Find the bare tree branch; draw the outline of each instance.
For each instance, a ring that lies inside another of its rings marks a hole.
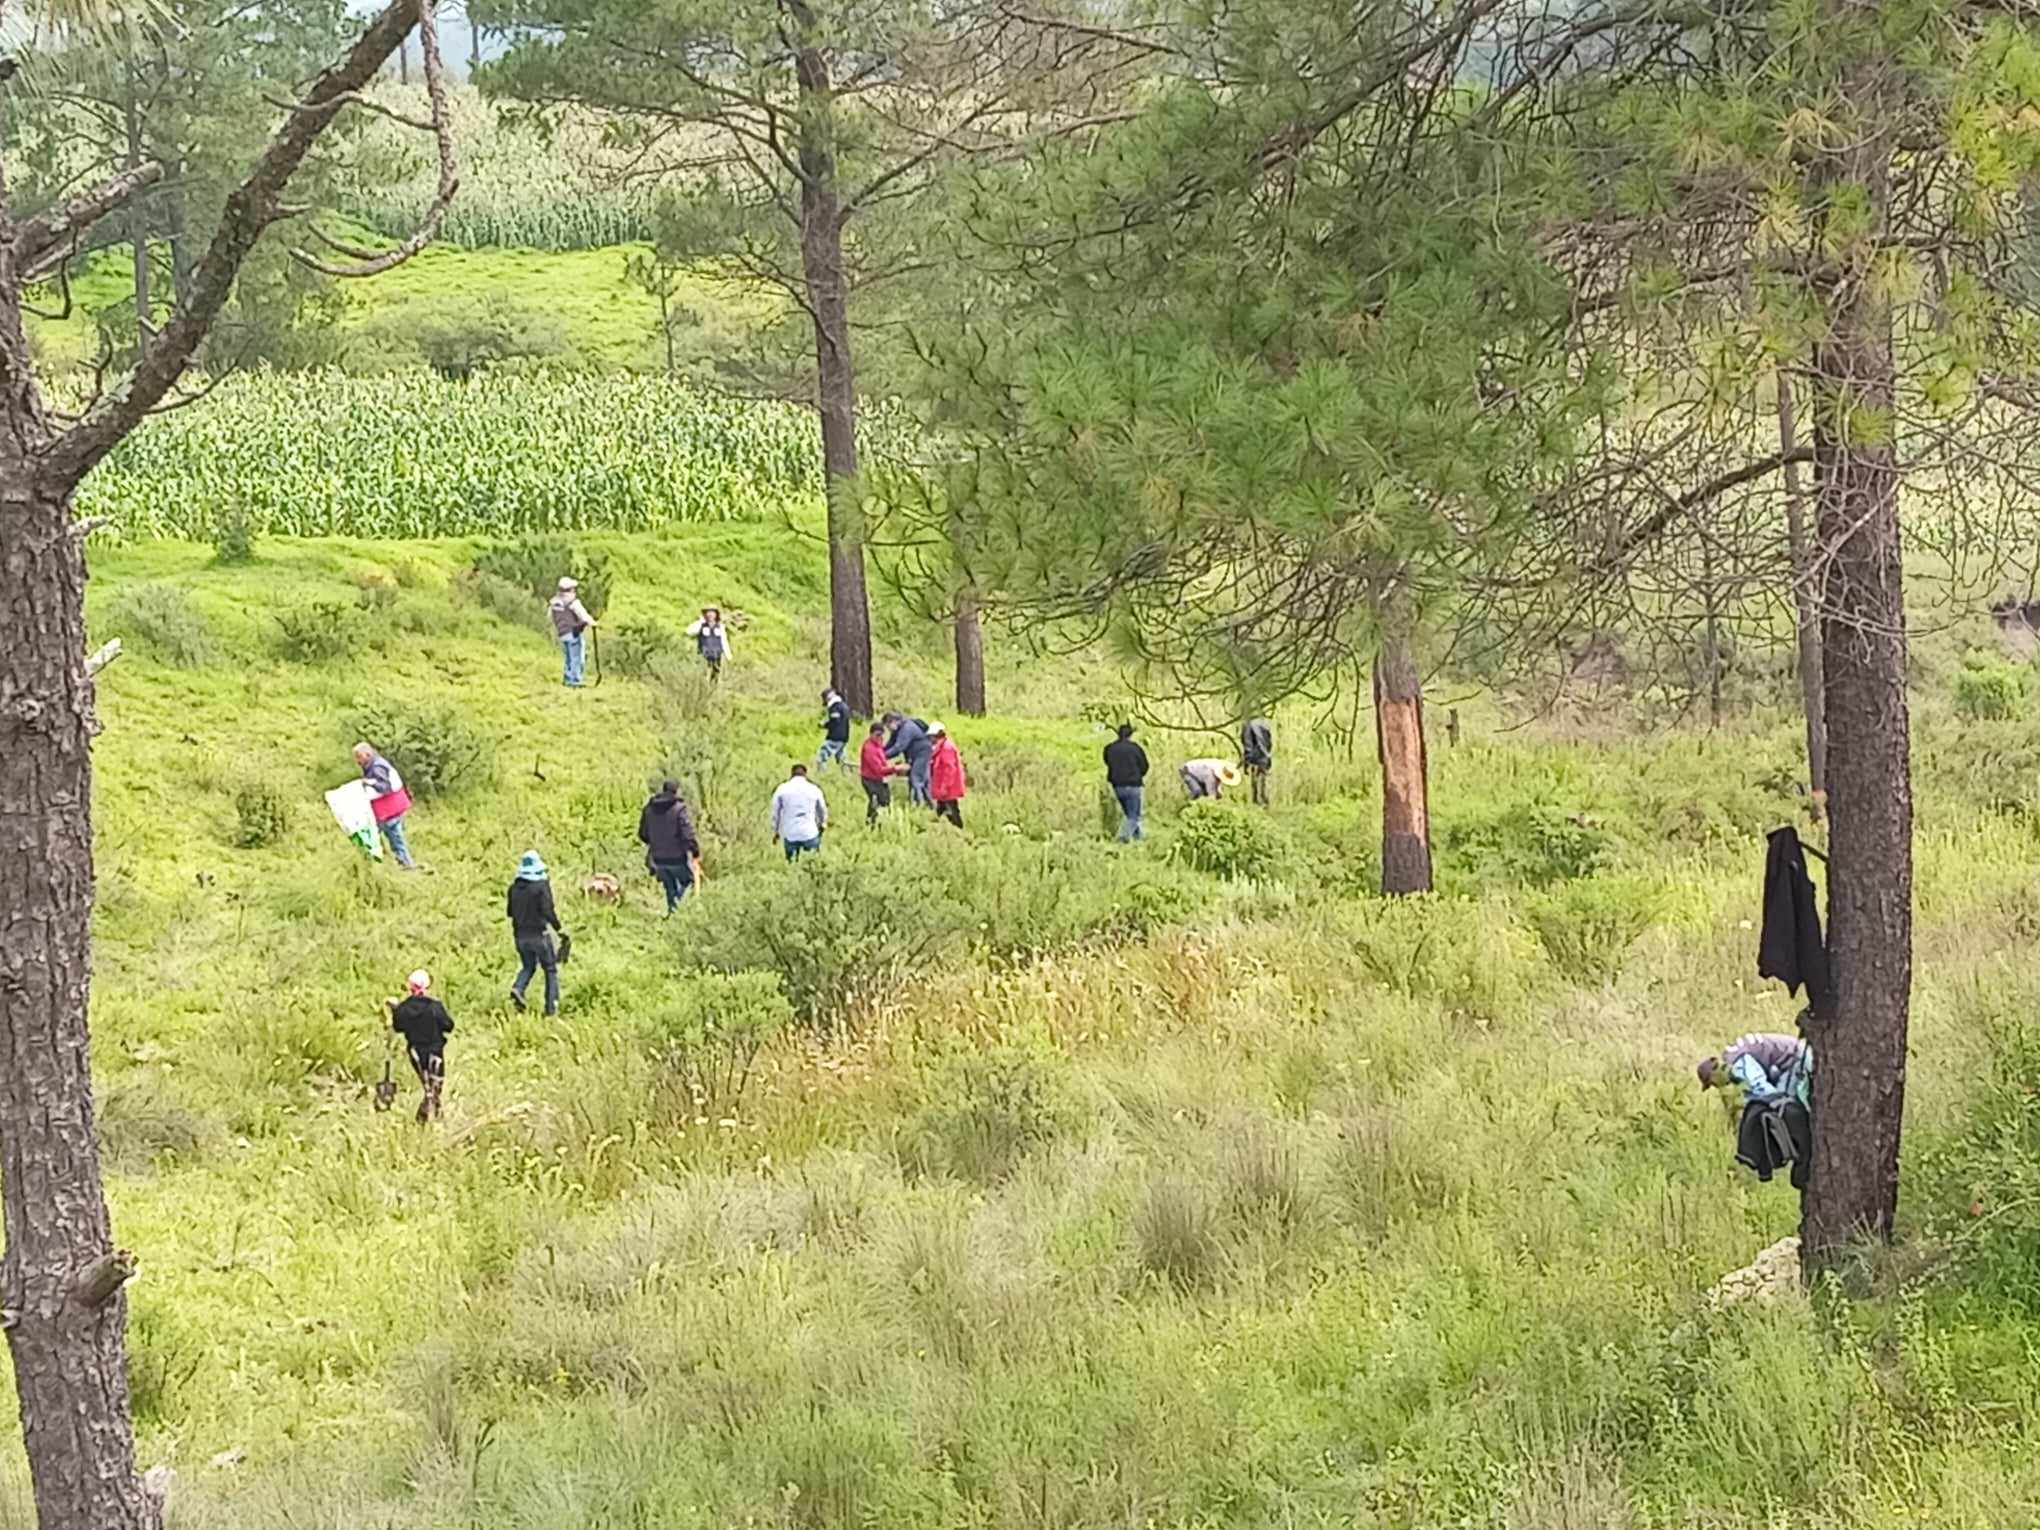
[[[162,179],[165,170],[160,163],[148,163],[123,172],[85,194],[48,209],[24,221],[15,233],[15,254],[25,281],[37,281],[49,275],[70,254],[78,237],[100,219],[116,211]]]

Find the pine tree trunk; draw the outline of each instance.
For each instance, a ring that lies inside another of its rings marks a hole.
[[[1880,59],[1866,56],[1842,72],[1842,98],[1855,106],[1861,120],[1823,171],[1827,189],[1848,187],[1847,207],[1868,206],[1867,230],[1841,235],[1841,279],[1823,290],[1825,324],[1813,355],[1815,477],[1820,541],[1829,552],[1823,633],[1825,719],[1830,742],[1829,941],[1835,991],[1810,1024],[1815,1053],[1811,1179],[1802,1206],[1803,1261],[1810,1274],[1834,1264],[1852,1238],[1890,1236],[1897,1204],[1911,978],[1912,828],[1905,628],[1895,449],[1888,438],[1862,430],[1864,415],[1890,417],[1895,366],[1889,302],[1873,272],[1874,246],[1888,220],[1891,146],[1881,107]]]
[[[1789,461],[1784,468],[1787,524],[1796,629],[1797,669],[1806,728],[1811,817],[1816,824],[1825,821],[1827,793],[1827,736],[1820,623],[1822,598],[1807,530],[1799,464]],[[1798,446],[1793,388],[1787,372],[1781,367],[1777,375],[1780,450],[1789,456]]]
[[[811,41],[814,22],[808,7],[795,0],[787,7],[800,33],[794,62],[805,115],[799,162],[802,171],[801,246],[804,278],[815,329],[831,582],[831,682],[858,717],[872,714],[874,695],[862,508],[854,495],[858,463],[855,429],[856,398],[847,310],[848,292],[843,245],[843,224],[830,122],[832,87],[826,55]]]
[[[86,1017],[93,887],[90,741],[94,730],[91,685],[84,668],[83,561],[66,500],[38,487],[29,458],[47,424],[34,394],[11,385],[27,375],[26,346],[12,292],[11,260],[0,256],[0,378],[8,381],[8,430],[0,435],[0,615],[10,636],[0,647],[0,1196],[4,1196],[5,1250],[0,1260],[0,1292],[40,1530],[140,1530],[160,1524],[160,1506],[137,1479],[124,1349],[126,1303],[119,1282],[81,1290],[88,1271],[110,1271],[113,1246],[95,1135]]]
[[[1383,793],[1382,820],[1382,892],[1391,895],[1425,892],[1432,889],[1432,869],[1429,843],[1427,761],[1420,673],[1406,628],[1392,622],[1384,634],[1374,665],[1373,689]]]
[[[955,703],[959,714],[976,717],[985,715],[987,708],[981,617],[976,597],[968,590],[959,594],[954,623],[956,665],[955,684]]]

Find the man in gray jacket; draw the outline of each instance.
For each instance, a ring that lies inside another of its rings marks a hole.
[[[595,627],[596,622],[579,597],[577,580],[564,576],[559,582],[558,591],[549,604],[548,611],[563,651],[564,665],[564,684],[570,688],[580,688],[583,682],[584,646],[586,632]]]

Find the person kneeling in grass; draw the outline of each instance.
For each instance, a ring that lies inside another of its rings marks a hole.
[[[444,1075],[446,1038],[454,1031],[454,1022],[446,1007],[429,993],[431,979],[422,968],[409,974],[406,998],[384,1000],[393,1030],[405,1038],[410,1060],[424,1091],[416,1119],[422,1124],[440,1115]]]
[[[819,850],[827,821],[826,801],[820,789],[808,779],[806,764],[794,763],[788,780],[777,789],[771,802],[771,823],[774,840],[783,845],[786,858],[789,862],[803,854]]]

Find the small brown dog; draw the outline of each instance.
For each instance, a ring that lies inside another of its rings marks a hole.
[[[584,895],[603,903],[614,904],[619,900],[621,891],[618,879],[610,874],[594,874],[584,879],[581,885]]]

